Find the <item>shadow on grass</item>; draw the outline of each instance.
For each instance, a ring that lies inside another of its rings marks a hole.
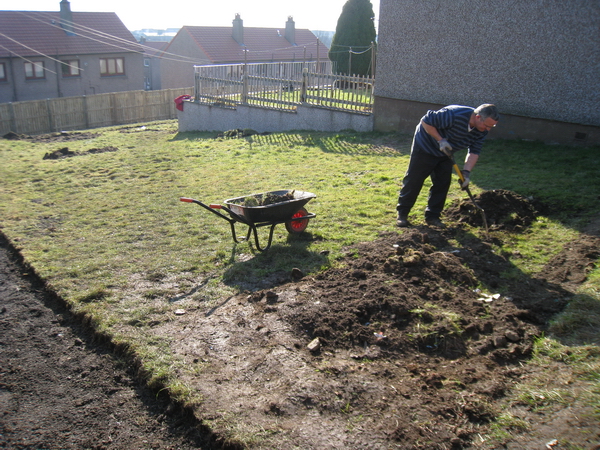
[[[224,283],[241,291],[254,291],[271,288],[288,282],[297,280],[304,275],[314,272],[328,264],[328,258],[327,254],[312,251],[308,248],[312,242],[322,238],[309,232],[305,232],[299,235],[289,235],[285,244],[279,243],[273,243],[269,249],[259,252],[250,241],[250,247],[253,256],[246,255],[240,260],[236,261],[236,256],[240,257],[238,244],[234,244],[230,261],[231,265],[224,274],[223,279]]]
[[[265,134],[258,134],[248,137],[218,137],[216,132],[179,132],[170,141],[195,140],[209,140],[246,139],[251,138],[253,145],[264,145],[294,147],[316,147],[326,153],[332,153],[361,156],[374,156],[395,157],[410,154],[412,136],[393,133],[360,133],[349,130],[336,133],[331,133],[304,131],[295,131]]]

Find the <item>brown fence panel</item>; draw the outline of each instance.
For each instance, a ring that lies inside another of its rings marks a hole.
[[[98,95],[88,96],[85,98],[87,105],[87,112],[89,128],[95,128],[113,125],[113,116],[111,98],[111,94],[96,94]]]
[[[81,129],[87,128],[87,115],[85,111],[85,98],[81,97],[67,97],[65,98],[57,98],[48,101],[49,110],[51,117],[51,125],[53,129],[49,130],[54,132]]]
[[[2,136],[11,131],[21,134],[40,134],[61,131],[94,128],[148,121],[173,119],[178,116],[174,99],[182,94],[193,95],[193,87],[155,91],[133,91],[92,95],[79,97],[70,97],[31,101],[0,104],[0,135]]]
[[[0,135],[3,136],[13,129],[12,104],[8,103],[3,103],[5,104],[0,104]]]
[[[140,116],[144,111],[144,93],[139,91],[131,91],[127,92],[120,92],[119,95],[115,94],[111,94],[112,98],[114,115],[113,120],[113,124],[124,123],[135,123],[141,121]]]
[[[171,97],[171,92],[161,91],[147,91],[145,97],[144,112],[143,116],[145,121],[170,119],[176,117],[175,108],[174,97]]]
[[[48,132],[51,128],[50,115],[48,109],[48,104],[47,100],[36,100],[38,101],[16,102],[12,103],[14,114],[14,125],[15,129],[13,131],[19,134],[38,134]]]

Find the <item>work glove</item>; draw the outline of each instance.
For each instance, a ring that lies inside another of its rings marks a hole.
[[[463,176],[464,180],[464,183],[463,181],[459,179],[459,183],[461,187],[463,190],[467,189],[470,183],[470,171],[466,170],[462,170],[461,172]]]
[[[446,139],[441,139],[439,142],[439,149],[447,156],[452,159],[453,155],[452,151],[452,147]]]

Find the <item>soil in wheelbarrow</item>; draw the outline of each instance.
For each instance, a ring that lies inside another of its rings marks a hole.
[[[279,194],[275,192],[269,192],[264,195],[254,195],[248,196],[241,200],[241,204],[246,207],[252,207],[273,205],[279,203],[286,202],[284,201],[294,200],[294,191],[292,190],[283,194]]]
[[[2,371],[0,381],[1,426],[0,448],[244,448],[284,449],[452,449],[471,448],[544,449],[555,440],[588,450],[600,443],[599,430],[591,407],[576,399],[587,388],[562,364],[540,370],[521,363],[531,358],[532,340],[546,330],[549,319],[562,310],[598,258],[600,216],[580,238],[561,249],[539,274],[509,282],[501,274],[515,269],[511,262],[516,255],[493,251],[491,243],[502,247],[508,229],[527,232],[534,209],[528,200],[504,190],[475,198],[489,215],[490,239],[480,239],[463,231],[463,223],[479,219],[462,212],[463,202],[448,206],[446,213],[447,230],[420,227],[384,232],[377,241],[350,246],[335,267],[315,276],[301,276],[302,266],[293,274],[283,273],[248,283],[247,291],[207,310],[203,305],[153,329],[157,336],[178,335],[174,349],[195,372],[193,376],[181,374],[183,382],[203,398],[195,412],[204,424],[226,438],[205,445],[201,426],[178,414],[176,408],[154,400],[164,398],[137,385],[133,374],[111,364],[110,350],[87,335],[51,297],[36,302],[31,298],[44,292],[41,285],[31,284],[26,269],[0,257],[0,293],[11,301],[0,309]],[[539,378],[548,391],[557,390],[570,402],[553,402],[539,409],[516,403],[510,412],[529,426],[494,448],[481,441],[515,384]]]

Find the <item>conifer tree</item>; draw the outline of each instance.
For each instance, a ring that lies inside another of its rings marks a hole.
[[[374,72],[371,66],[372,56],[371,45],[375,43],[376,35],[373,7],[370,0],[348,0],[343,7],[342,12],[338,20],[335,32],[329,52],[329,57],[334,65],[334,71],[339,74],[358,75],[370,75]]]

